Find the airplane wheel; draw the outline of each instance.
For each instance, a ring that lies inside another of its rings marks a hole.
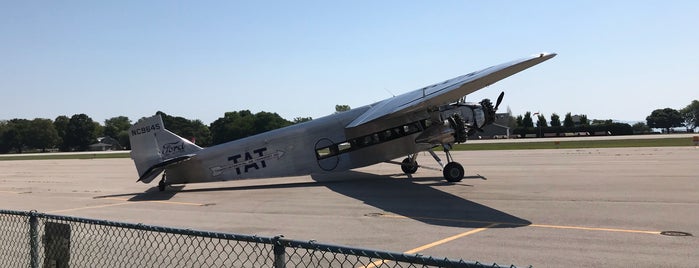
[[[460,164],[456,162],[450,162],[444,167],[443,174],[445,179],[449,182],[459,182],[463,179],[464,175],[464,170],[461,164]]]
[[[166,185],[164,179],[162,180],[158,183],[158,188],[160,192],[165,191]]]
[[[410,159],[411,158],[405,158],[402,162],[401,167],[402,171],[406,174],[415,174],[418,169],[417,161],[416,163],[415,161],[414,165]]]

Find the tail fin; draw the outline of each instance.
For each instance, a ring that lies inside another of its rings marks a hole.
[[[139,174],[139,180],[145,183],[149,183],[163,171],[168,166],[187,160],[195,155],[202,148],[187,140],[165,129],[162,119],[160,115],[156,115],[152,117],[142,119],[133,125],[129,130],[130,135],[131,153],[130,153]]]

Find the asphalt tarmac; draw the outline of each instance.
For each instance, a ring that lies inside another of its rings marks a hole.
[[[368,248],[421,254],[509,265],[544,267],[567,266],[660,267],[699,267],[699,241],[696,236],[665,236],[662,231],[680,231],[699,236],[699,149],[694,147],[666,147],[656,148],[544,150],[453,152],[454,158],[465,166],[467,177],[460,183],[446,183],[438,170],[420,169],[411,179],[401,173],[399,165],[381,164],[345,173],[174,186],[160,193],[155,184],[136,183],[137,175],[131,159],[0,161],[0,209],[35,210],[45,213],[265,236],[283,235],[288,238]],[[422,165],[436,166],[429,154],[421,154],[418,160]]]

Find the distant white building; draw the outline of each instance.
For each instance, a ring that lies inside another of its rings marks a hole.
[[[494,123],[483,128],[483,132],[478,131],[468,138],[471,139],[477,139],[484,138],[482,139],[503,138],[508,138],[512,135],[511,130],[509,126],[508,127],[509,123],[510,113],[497,113],[496,118]]]
[[[116,139],[109,137],[99,137],[101,138],[97,138],[98,143],[92,144],[90,146],[90,151],[103,151],[118,150],[122,150],[123,148]]]

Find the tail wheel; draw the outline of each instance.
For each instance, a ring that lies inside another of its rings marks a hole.
[[[402,162],[401,167],[402,171],[406,174],[414,174],[418,170],[418,166],[417,161],[414,161],[414,162],[409,158],[405,158]]]
[[[456,162],[450,162],[444,167],[443,172],[444,178],[449,182],[459,182],[463,179],[464,175],[464,170],[462,165]]]
[[[165,179],[165,175],[164,173],[161,179],[158,184],[158,188],[160,192],[165,191],[167,184],[166,186]]]

